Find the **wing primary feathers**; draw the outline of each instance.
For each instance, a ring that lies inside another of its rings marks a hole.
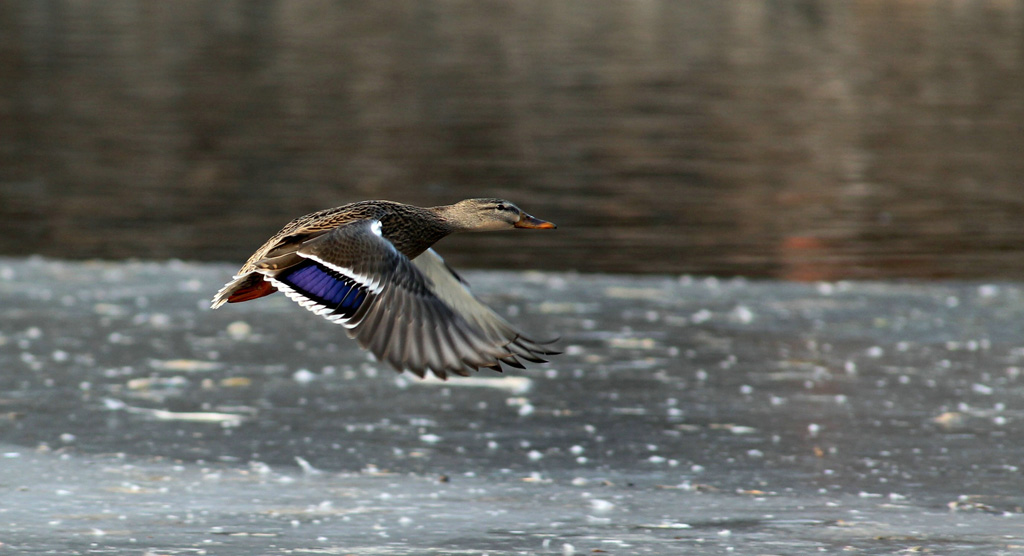
[[[421,339],[417,333],[420,317],[418,313],[416,304],[412,303],[408,303],[407,311],[408,317],[403,324],[406,334],[407,340],[404,345],[397,346],[395,351],[400,354],[401,359],[419,376],[425,376],[428,366],[422,352]]]
[[[428,303],[423,306],[425,314],[421,315],[420,324],[423,334],[423,344],[426,357],[429,365],[434,371],[443,370],[446,366],[442,353],[442,340],[438,330],[443,324],[443,319],[432,303]]]
[[[468,333],[461,326],[453,326],[449,330],[457,341],[460,347],[459,351],[463,356],[463,361],[476,369],[489,365],[489,360],[485,358],[483,349],[487,346],[481,346],[479,341],[475,344]]]
[[[390,323],[385,323],[385,329],[388,330],[387,339],[383,344],[381,353],[377,354],[379,358],[388,362],[397,371],[401,372],[404,365],[399,354],[391,346],[392,342],[402,335],[400,329],[402,324],[399,318]]]
[[[396,360],[390,350],[391,344],[391,339],[394,333],[394,329],[401,324],[401,320],[400,316],[396,317],[393,313],[388,319],[384,319],[374,335],[373,340],[375,347],[372,351],[380,359],[390,362],[394,365]],[[377,308],[383,313],[391,310],[386,307]]]
[[[499,359],[500,362],[515,368],[521,369],[525,369],[525,366],[514,356],[510,356],[508,357]]]
[[[448,327],[439,325],[435,329],[440,340],[439,345],[442,361],[446,368],[453,369],[460,369],[463,364],[462,358],[458,354],[455,349],[455,343],[451,333]]]

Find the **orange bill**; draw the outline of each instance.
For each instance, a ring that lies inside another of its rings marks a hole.
[[[520,216],[519,220],[513,226],[517,228],[542,229],[555,229],[556,225],[550,222],[538,219],[524,212]]]

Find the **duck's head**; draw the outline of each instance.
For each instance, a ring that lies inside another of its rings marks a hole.
[[[515,228],[548,229],[557,228],[553,223],[538,219],[523,211],[514,204],[506,200],[494,198],[476,198],[461,201],[453,205],[438,208],[441,215],[460,231],[491,231]]]

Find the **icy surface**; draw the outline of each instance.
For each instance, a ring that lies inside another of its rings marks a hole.
[[[207,301],[235,269],[219,265],[68,262],[0,258],[0,553],[261,554],[786,554],[855,553],[1024,554],[1024,334],[1024,291],[1019,284],[798,284],[691,278],[552,275],[536,273],[465,273],[476,293],[523,329],[539,337],[560,335],[565,353],[546,365],[443,382],[396,374],[358,350],[339,328],[277,296],[211,311]]]

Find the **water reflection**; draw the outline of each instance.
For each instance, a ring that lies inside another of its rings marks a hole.
[[[507,197],[561,227],[557,235],[501,234],[451,239],[441,246],[451,262],[464,267],[533,267],[592,271],[739,274],[804,280],[877,277],[1024,277],[1024,228],[1018,219],[1024,200],[1024,7],[1018,2],[847,2],[585,1],[323,3],[312,1],[163,4],[52,1],[4,4],[0,15],[0,254],[239,260],[292,216],[368,197],[431,205],[483,194]]]

